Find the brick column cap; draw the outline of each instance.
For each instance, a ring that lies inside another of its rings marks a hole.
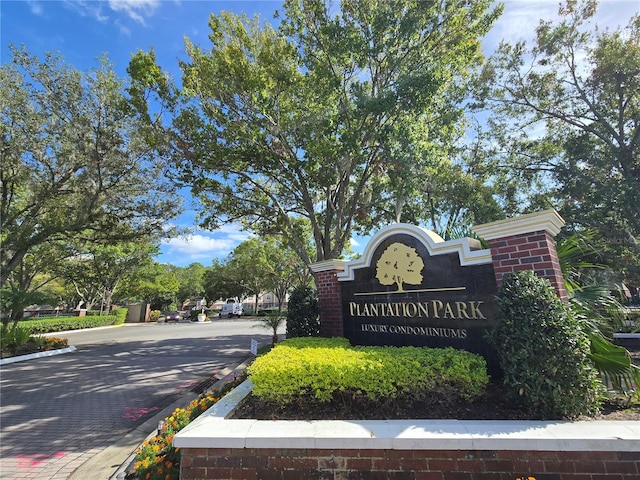
[[[497,221],[472,227],[472,230],[480,237],[488,241],[491,240],[540,231],[546,231],[552,236],[557,235],[565,223],[564,219],[553,209],[549,209],[543,211]]]
[[[325,271],[344,271],[346,262],[345,260],[335,259],[327,260],[311,264],[310,268],[312,272],[317,273]]]

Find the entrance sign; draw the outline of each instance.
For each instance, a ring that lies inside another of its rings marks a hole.
[[[487,360],[490,371],[497,367],[496,354],[484,338],[486,332],[495,326],[495,296],[497,289],[490,250],[483,250],[477,240],[467,238],[445,241],[435,233],[410,224],[394,224],[378,232],[371,240],[360,259],[344,264],[344,270],[336,274],[340,289],[344,335],[354,345],[369,345],[455,347],[483,355]]]
[[[531,270],[538,276],[549,280],[560,299],[566,300],[567,296],[554,240],[565,222],[555,210],[551,209],[476,226],[471,229],[489,244],[489,249],[482,249],[478,241],[469,238],[446,241],[433,232],[409,224],[397,224],[386,227],[373,236],[360,259],[350,262],[334,259],[322,261],[311,265],[316,281],[320,314],[320,334],[325,337],[347,337],[353,344],[446,347],[462,348],[483,355],[487,361],[490,373],[500,374],[495,353],[484,339],[485,333],[496,325],[495,295],[504,275],[512,271]]]

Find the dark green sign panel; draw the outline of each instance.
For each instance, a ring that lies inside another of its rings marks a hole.
[[[446,242],[433,233],[411,225],[397,224],[383,230],[372,239],[361,259],[347,264],[344,272],[339,275],[345,336],[355,345],[365,345],[451,347],[463,349],[485,356],[491,372],[497,372],[497,359],[495,353],[483,337],[495,324],[495,295],[497,290],[490,252],[480,249],[477,240],[463,239]]]

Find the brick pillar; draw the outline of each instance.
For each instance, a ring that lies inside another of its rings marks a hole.
[[[341,294],[340,285],[337,279],[337,274],[344,270],[344,261],[338,260],[329,260],[320,263],[312,264],[311,269],[314,273],[317,288],[320,314],[320,334],[324,337],[340,337],[344,336]]]
[[[501,285],[503,275],[512,271],[533,270],[537,276],[548,279],[562,300],[567,300],[567,295],[553,237],[559,232],[565,222],[554,209],[473,227],[473,231],[488,242],[491,250],[494,270],[498,287]]]

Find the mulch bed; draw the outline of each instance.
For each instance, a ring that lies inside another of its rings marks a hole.
[[[324,403],[319,403],[310,398],[303,398],[297,403],[285,406],[263,401],[251,394],[242,402],[234,413],[233,418],[268,420],[340,420],[407,419],[448,419],[471,420],[541,420],[515,398],[511,397],[504,386],[500,383],[495,382],[489,384],[485,394],[471,402],[463,400],[449,401],[438,401],[434,399],[419,401],[412,399],[397,400],[381,404],[364,400],[342,399]],[[640,420],[640,405],[630,403],[628,399],[616,398],[604,404],[599,420]]]
[[[341,399],[327,403],[319,403],[310,398],[302,398],[299,402],[286,406],[263,401],[250,394],[238,407],[233,414],[233,418],[268,420],[342,420],[401,419],[448,419],[471,420],[542,420],[522,404],[518,398],[514,398],[501,382],[493,381],[488,386],[484,395],[470,402],[462,400],[450,401],[434,398],[418,401],[412,398],[381,404],[370,401],[356,401],[352,399]],[[640,420],[640,405],[623,396],[613,396],[603,403],[598,420]],[[629,351],[633,364],[640,366],[640,350]]]

